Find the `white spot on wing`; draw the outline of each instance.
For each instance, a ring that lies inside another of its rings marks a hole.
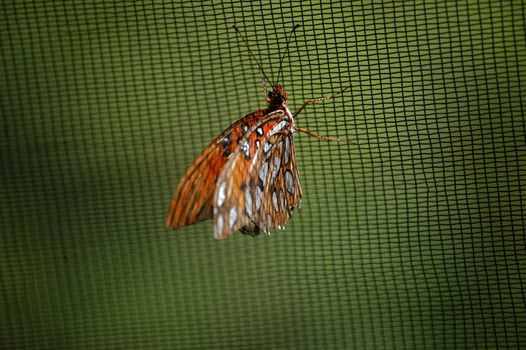
[[[217,190],[218,191],[217,200],[217,206],[221,206],[224,204],[226,197],[226,182],[221,182]]]
[[[215,225],[216,231],[215,229],[216,237],[221,237],[223,232],[224,224],[224,220],[222,215],[221,214],[216,217]]]
[[[267,161],[265,161],[262,166],[259,172],[259,177],[261,180],[264,187],[265,185],[265,184],[267,176],[269,165]]]
[[[241,149],[242,151],[248,159],[250,156],[250,149],[249,145],[247,141],[244,141],[242,145],[241,144]]]
[[[263,194],[262,189],[258,186],[256,186],[256,210],[259,210],[261,206]]]
[[[233,207],[230,209],[229,216],[229,224],[230,228],[233,228],[236,222],[237,218],[237,212],[235,207]]]
[[[266,142],[264,145],[264,149],[263,147],[264,153],[268,153],[273,147],[273,144],[269,142]]]
[[[275,180],[280,169],[280,160],[282,159],[278,156],[274,158],[274,167],[272,171],[272,180]]]
[[[292,173],[288,170],[285,173],[285,182],[287,190],[291,195],[294,195],[295,189],[294,190],[294,185]]]
[[[287,125],[287,121],[285,120],[283,120],[280,122],[270,130],[269,135],[270,136],[271,136],[277,133]]]

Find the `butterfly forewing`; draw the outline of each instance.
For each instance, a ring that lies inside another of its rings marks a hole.
[[[213,202],[215,207],[214,216],[214,233],[216,238],[223,239],[238,230],[256,236],[261,230],[265,232],[275,228],[282,229],[290,217],[294,208],[300,205],[302,192],[295,160],[292,118],[283,111],[278,111],[267,116],[258,124],[251,128],[241,141],[239,147],[221,171],[218,178],[216,191]]]
[[[215,180],[224,163],[219,151],[216,147],[209,146],[196,160],[190,167],[185,174],[176,191],[172,198],[171,203],[166,220],[166,225],[174,229],[200,221],[212,218],[212,204],[211,199],[215,190]]]
[[[187,170],[172,197],[166,220],[166,225],[174,229],[195,223],[196,222],[213,218],[213,204],[212,200],[216,189],[216,184],[219,173],[231,156],[237,150],[239,142],[248,131],[263,118],[265,114],[265,110],[258,110],[241,118],[224,131],[204,150]]]

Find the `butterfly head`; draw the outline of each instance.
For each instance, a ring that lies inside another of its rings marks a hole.
[[[268,104],[269,102],[269,107],[279,108],[281,106],[286,102],[288,96],[287,93],[280,84],[275,84],[272,90],[269,91],[266,97],[266,100]]]

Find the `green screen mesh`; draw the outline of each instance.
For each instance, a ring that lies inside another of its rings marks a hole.
[[[0,7],[1,64],[0,107],[2,120],[1,155],[0,281],[1,285],[0,340],[3,349],[233,348],[299,349],[388,348],[515,348],[526,345],[525,273],[526,259],[524,214],[526,171],[525,121],[526,71],[525,5],[523,1],[436,1],[271,2],[121,1],[4,1]],[[294,214],[286,230],[255,238],[237,234],[225,241],[214,241],[210,220],[175,232],[164,228],[164,217],[173,191],[188,165],[215,136],[240,116],[264,106],[259,70],[231,26],[237,24],[269,76],[276,78],[287,34],[301,22],[284,61],[282,83],[289,93],[291,109],[298,108],[304,100],[352,87],[338,98],[308,107],[296,123],[319,134],[359,139],[356,145],[323,142],[299,134],[295,139],[304,195],[302,209]]]

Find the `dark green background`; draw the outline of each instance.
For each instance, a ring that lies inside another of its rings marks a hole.
[[[5,349],[137,348],[314,348],[511,348],[526,344],[525,270],[526,256],[524,225],[526,150],[525,142],[526,50],[524,1],[362,1],[319,4],[307,1],[277,2],[194,2],[4,1],[0,7],[1,62],[0,107],[2,119],[1,154],[0,341]],[[299,134],[296,139],[299,167],[304,187],[303,209],[294,215],[285,231],[255,239],[238,234],[225,241],[213,240],[211,221],[173,232],[163,228],[164,217],[172,192],[186,168],[207,144],[236,118],[265,104],[257,68],[231,27],[237,23],[269,75],[276,77],[286,35],[297,22],[303,22],[285,60],[282,83],[289,92],[291,105],[353,85],[349,94],[309,108],[297,118],[300,125],[320,134],[360,139],[359,145],[324,143]]]

